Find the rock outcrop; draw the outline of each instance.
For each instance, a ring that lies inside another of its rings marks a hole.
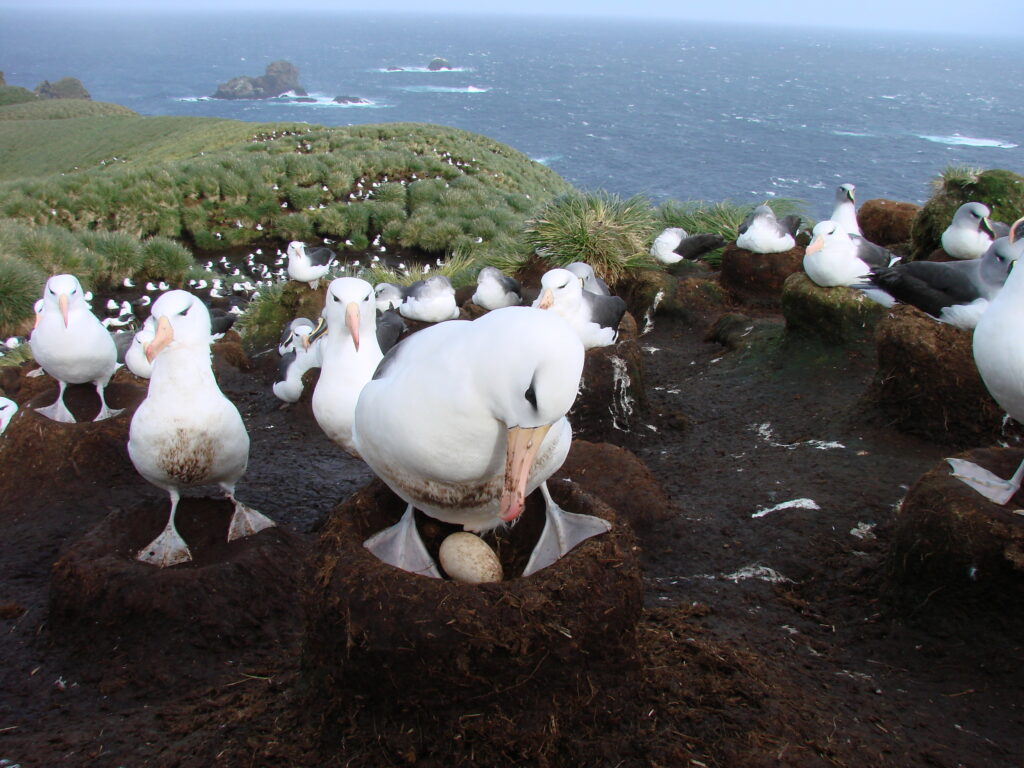
[[[91,96],[79,79],[71,77],[65,77],[54,83],[45,80],[36,87],[34,93],[41,99],[80,99],[91,100]]]
[[[298,82],[298,68],[289,62],[281,60],[273,62],[267,66],[265,74],[259,77],[239,76],[219,85],[213,97],[221,99],[262,99],[278,97],[290,91],[303,98],[308,95]]]
[[[440,57],[436,57],[429,63],[427,68],[431,71],[449,70],[453,68],[446,59]]]

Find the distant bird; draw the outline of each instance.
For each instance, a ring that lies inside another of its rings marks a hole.
[[[867,282],[899,301],[915,306],[941,321],[963,329],[973,329],[991,302],[1002,289],[1014,260],[1015,249],[1007,237],[996,239],[981,258],[950,262],[915,261],[896,264],[890,267],[872,269]]]
[[[855,204],[855,184],[845,183],[836,188],[834,207],[830,219],[840,225],[848,234],[862,236],[862,232],[859,225]]]
[[[397,309],[404,301],[406,292],[404,287],[388,282],[381,282],[376,285],[374,289],[377,308],[382,312],[391,309]]]
[[[156,332],[145,352],[154,367],[147,396],[135,411],[129,430],[128,453],[136,469],[146,480],[169,493],[171,506],[168,522],[163,532],[137,553],[137,559],[163,568],[192,559],[189,548],[176,529],[175,519],[181,488],[217,483],[234,506],[227,536],[229,542],[275,525],[271,520],[235,499],[235,486],[246,471],[250,438],[237,408],[221,393],[213,374],[209,347],[211,333],[209,313],[201,301],[190,293],[176,289],[163,294],[152,306]]]
[[[4,432],[18,409],[17,403],[5,397],[0,397],[0,436]]]
[[[315,291],[319,285],[319,281],[327,275],[337,258],[335,252],[325,247],[307,249],[304,243],[297,241],[290,241],[286,253],[288,261],[287,272],[290,279],[308,284]]]
[[[217,339],[223,336],[226,332],[232,328],[237,319],[238,314],[218,308],[209,309],[211,320],[211,331],[213,339]]]
[[[1020,375],[1024,367],[1024,346],[1020,343],[1024,332],[1024,269],[1013,268],[1004,286],[978,321],[973,337],[973,355],[979,374],[992,397],[1013,419],[1024,422],[1024,378]],[[1007,504],[1019,489],[1024,478],[1024,461],[1006,481],[976,464],[961,459],[949,458],[948,462],[953,470],[953,475],[973,488],[990,500],[1001,505]],[[1006,256],[1016,264],[1024,257],[1024,239],[1012,236],[1007,238]],[[1013,224],[1013,231],[1024,218]]]
[[[785,216],[781,221],[777,219],[773,210],[767,205],[759,205],[746,217],[739,227],[736,246],[756,254],[782,253],[795,247],[795,237],[802,219],[796,215]]]
[[[300,317],[293,320],[286,329],[278,348],[281,355],[279,370],[279,380],[273,384],[272,391],[278,398],[287,403],[297,402],[303,393],[303,376],[309,369],[321,367],[322,361],[322,351],[324,340],[320,339],[310,343],[310,337],[315,329],[314,323],[307,318]]]
[[[803,263],[804,270],[813,282],[821,286],[849,286],[866,281],[873,267],[886,268],[899,258],[890,252],[861,238],[853,238],[835,221],[827,220],[818,223],[812,231],[812,241],[806,248]]]
[[[321,372],[312,399],[312,410],[318,424],[328,437],[351,454],[358,456],[352,437],[352,427],[356,403],[363,387],[372,377],[383,356],[376,335],[376,302],[373,287],[367,282],[359,278],[344,277],[333,280],[327,289],[323,315],[326,322],[309,338],[312,344],[326,332],[323,342]]]
[[[607,284],[600,278],[596,274],[592,266],[585,262],[574,262],[564,267],[578,277],[582,282],[583,290],[592,293],[607,296],[612,294]]]
[[[360,454],[378,476],[409,505],[399,523],[370,537],[363,545],[383,561],[405,570],[436,578],[441,575],[416,530],[413,509],[472,531],[486,531],[515,522],[524,510],[526,497],[538,487],[545,498],[547,522],[522,575],[526,576],[555,562],[581,541],[609,530],[609,524],[599,518],[562,511],[551,498],[545,482],[563,463],[571,441],[571,429],[565,415],[575,400],[583,365],[583,346],[567,324],[550,313],[524,307],[509,307],[489,312],[478,320],[441,323],[412,335],[391,351],[360,395],[355,414],[354,439]]]
[[[498,269],[492,266],[485,266],[479,272],[477,278],[477,287],[471,299],[473,303],[487,310],[494,310],[509,306],[516,306],[522,303],[522,289],[520,283],[515,279],[504,274]]]
[[[624,300],[616,296],[604,296],[583,290],[581,280],[567,269],[552,269],[543,275],[541,281],[541,293],[532,306],[539,309],[550,310],[564,318],[578,335],[586,349],[609,345],[615,342],[618,326],[627,309]]]
[[[694,260],[707,253],[723,246],[726,240],[720,235],[711,233],[688,235],[685,229],[678,227],[670,227],[665,229],[655,238],[650,251],[651,255],[660,263],[667,265],[673,264],[685,259]]]
[[[459,310],[456,303],[454,290],[448,278],[442,275],[433,275],[426,279],[414,282],[407,288],[405,301],[399,306],[399,311],[402,316],[409,319],[433,323],[458,318]]]
[[[59,389],[57,400],[50,406],[36,409],[38,413],[59,422],[74,423],[75,419],[64,403],[66,384],[93,383],[100,398],[101,408],[94,421],[110,418],[122,412],[108,408],[104,395],[104,390],[117,367],[117,350],[111,335],[91,311],[84,297],[81,285],[73,275],[63,274],[50,277],[44,289],[42,310],[37,315],[37,324],[31,335],[30,344],[34,358],[41,368],[58,381]]]
[[[989,218],[991,210],[981,202],[969,202],[959,207],[950,224],[941,234],[941,244],[944,251],[953,258],[965,260],[979,258],[987,251],[995,238],[1008,236],[1008,226],[1001,222],[992,222]]]

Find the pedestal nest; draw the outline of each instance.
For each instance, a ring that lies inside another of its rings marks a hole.
[[[524,518],[497,545],[505,569],[506,581],[476,586],[413,575],[380,562],[361,545],[368,536],[398,520],[405,504],[376,480],[331,513],[313,556],[313,581],[304,599],[307,621],[302,664],[310,708],[316,711],[325,750],[344,748],[349,755],[372,754],[377,764],[466,765],[551,765],[614,764],[625,730],[632,727],[639,683],[636,630],[642,603],[642,588],[632,534],[607,506],[567,482],[548,483],[557,502],[567,510],[597,515],[614,522],[611,532],[588,540],[559,561],[527,578],[517,577],[543,523],[543,503],[538,492],[530,496]],[[446,534],[459,528],[428,520],[419,527],[432,554]]]
[[[66,498],[84,491],[97,492],[116,485],[135,482],[140,479],[128,456],[126,446],[132,409],[145,397],[145,388],[130,384],[111,384],[107,389],[108,404],[116,408],[126,408],[124,414],[98,422],[85,420],[74,423],[56,422],[35,412],[34,408],[52,403],[57,390],[41,392],[23,403],[0,439],[0,507],[15,511],[22,499],[34,502],[44,499]],[[77,385],[68,389],[65,401],[76,418],[92,418],[99,409],[99,399],[91,385]]]
[[[966,606],[982,611],[998,623],[1014,623],[1017,632],[1024,638],[1024,624],[1019,611],[1024,594],[1024,493],[1018,493],[1005,507],[993,503],[953,476],[949,465],[943,461],[924,474],[911,489],[898,510],[889,556],[889,570],[893,587],[918,610],[929,604],[933,611],[945,611],[953,601],[958,608]],[[1012,448],[972,449],[957,456],[979,465],[1003,478],[1009,478],[1024,457],[1024,450]]]
[[[885,307],[869,299],[861,292],[845,286],[823,287],[816,284],[804,273],[800,272],[789,277],[785,282],[781,299],[787,334],[817,339],[828,344],[846,344],[854,342],[871,340],[876,326],[885,313]]]
[[[776,308],[780,305],[784,281],[791,275],[801,271],[805,249],[804,245],[798,245],[788,251],[769,254],[757,254],[738,247],[733,243],[726,246],[722,256],[720,278],[721,284],[736,301],[750,306]]]
[[[898,429],[947,445],[962,447],[990,444],[1005,438],[1003,434],[1004,413],[985,388],[973,358],[972,333],[936,321],[914,307],[899,304],[888,311],[878,326],[876,334],[878,367],[868,396]]]
[[[587,350],[579,393],[569,416],[575,436],[597,442],[628,442],[643,433],[647,404],[644,376],[644,363],[640,346],[636,339],[628,339],[612,345]]]
[[[148,502],[130,510],[116,510],[69,548],[52,567],[49,627],[54,644],[64,649],[72,663],[80,663],[83,676],[99,676],[107,683],[171,685],[175,681],[204,680],[226,668],[211,658],[237,657],[244,649],[256,649],[260,654],[275,655],[295,641],[299,627],[298,596],[301,565],[308,546],[295,535],[277,526],[229,543],[225,540],[234,505],[224,499],[184,498],[178,507],[177,528],[191,550],[193,561],[161,569],[134,559],[137,552],[159,534],[167,522],[168,501]]]

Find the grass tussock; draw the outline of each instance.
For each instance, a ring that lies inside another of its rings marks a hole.
[[[41,269],[20,259],[0,253],[0,339],[24,333],[27,325],[31,327],[34,303],[42,294],[42,288],[47,276]]]
[[[525,239],[530,247],[553,267],[563,266],[578,261],[588,262],[598,275],[610,284],[616,283],[631,271],[652,267],[656,264],[649,255],[649,248],[656,224],[653,208],[644,198],[636,197],[625,200],[613,195],[603,193],[593,194],[571,193],[557,198],[543,208],[526,226]]]

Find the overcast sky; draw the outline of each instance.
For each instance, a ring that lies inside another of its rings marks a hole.
[[[598,17],[656,18],[715,22],[851,28],[972,35],[1019,36],[1024,27],[1024,0],[987,0],[983,2],[935,0],[703,0],[699,3],[680,0],[432,0],[35,0],[29,5],[34,9],[116,9],[134,15],[146,10],[210,11],[273,10],[291,15],[314,11],[424,14],[429,13],[493,14]],[[26,8],[26,0],[0,0],[0,11]]]

